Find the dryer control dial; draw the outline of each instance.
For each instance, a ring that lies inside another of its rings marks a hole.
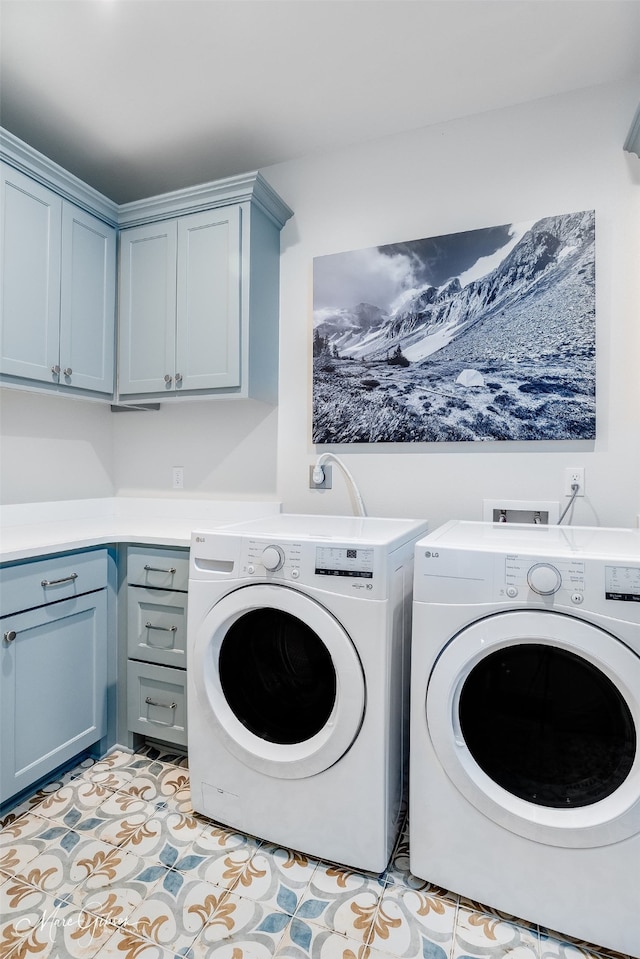
[[[269,545],[262,551],[261,562],[265,569],[273,572],[278,570],[284,565],[284,553],[280,546]]]
[[[546,563],[539,563],[530,568],[527,575],[527,580],[530,587],[533,591],[541,595],[551,595],[557,592],[560,588],[562,584],[562,578],[558,570],[550,564]]]

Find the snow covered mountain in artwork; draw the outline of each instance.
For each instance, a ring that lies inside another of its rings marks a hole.
[[[316,258],[314,262],[314,442],[350,442],[518,439],[586,439],[595,436],[595,211],[545,217],[533,223],[507,225]],[[480,376],[459,378],[464,370],[475,370]],[[372,422],[371,405],[379,407]]]

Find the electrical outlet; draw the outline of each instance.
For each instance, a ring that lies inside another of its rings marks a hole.
[[[322,465],[323,475],[323,479],[321,483],[314,483],[313,475],[314,466],[309,466],[309,488],[314,490],[331,489],[332,487],[332,467],[329,465]]]
[[[184,472],[183,467],[173,467],[172,472],[172,483],[173,489],[184,489]]]
[[[582,466],[581,468],[565,468],[564,475],[564,496],[569,497],[573,495],[572,486],[576,484],[580,487],[576,495],[582,498],[585,494],[585,470]]]

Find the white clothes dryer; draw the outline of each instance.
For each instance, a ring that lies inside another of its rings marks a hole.
[[[492,907],[574,937],[639,957],[640,947],[640,530],[575,528],[451,522],[420,541],[416,547],[412,652],[410,794],[410,865],[414,874]]]
[[[224,824],[310,855],[362,869],[381,872],[389,860],[402,813],[403,785],[408,759],[408,698],[411,598],[415,541],[427,532],[427,522],[395,519],[283,514],[214,531],[194,532],[191,540],[187,655],[189,764],[193,808]]]

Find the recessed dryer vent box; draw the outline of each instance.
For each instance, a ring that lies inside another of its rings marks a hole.
[[[483,500],[483,520],[489,522],[523,523],[528,524],[553,525],[557,524],[559,517],[559,503],[552,501],[518,501],[502,500]]]

